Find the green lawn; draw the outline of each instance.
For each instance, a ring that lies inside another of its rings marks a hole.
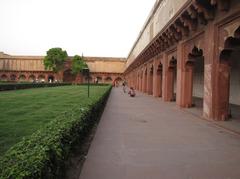
[[[0,92],[0,156],[13,145],[21,140],[23,136],[27,136],[31,134],[38,129],[62,113],[71,109],[73,105],[81,105],[86,104],[89,100],[87,97],[87,86],[65,86],[61,87],[41,88],[34,89],[20,90],[4,92]],[[98,96],[106,91],[107,86],[90,86],[90,99]]]

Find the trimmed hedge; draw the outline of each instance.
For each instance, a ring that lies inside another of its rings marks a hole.
[[[96,83],[98,84],[94,83],[89,83],[90,86],[108,86],[112,84],[104,83]],[[88,83],[78,83],[80,84],[76,84],[79,85],[88,85]]]
[[[0,91],[14,90],[21,89],[37,88],[44,87],[51,87],[62,86],[71,85],[71,83],[6,83],[4,84],[0,84]]]
[[[110,86],[103,95],[98,98],[92,99],[90,103],[86,104],[83,106],[76,106],[70,111],[64,113],[56,119],[50,122],[44,127],[40,129],[30,136],[25,138],[20,142],[15,145],[7,151],[0,161],[0,178],[2,179],[45,178],[59,178],[63,172],[64,162],[68,156],[71,148],[77,141],[89,131],[98,118],[102,111],[104,107],[111,90],[111,86]]]

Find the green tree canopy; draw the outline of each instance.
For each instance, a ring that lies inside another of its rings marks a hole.
[[[68,55],[66,51],[64,51],[60,48],[52,48],[47,51],[47,54],[44,59],[44,63],[45,69],[51,69],[55,72],[58,72],[63,69],[64,65],[64,63],[67,59]]]
[[[72,73],[74,74],[78,74],[76,73],[83,72],[81,71],[85,68],[89,68],[88,67],[87,63],[83,60],[83,58],[78,55],[76,55],[73,57],[72,64]]]

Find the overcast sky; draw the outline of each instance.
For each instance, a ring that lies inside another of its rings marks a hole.
[[[86,56],[100,56],[127,57],[127,56],[146,20],[154,4],[155,0],[0,0],[0,50],[11,55],[45,55],[48,49],[54,47],[60,47],[67,51],[68,55],[83,54]]]

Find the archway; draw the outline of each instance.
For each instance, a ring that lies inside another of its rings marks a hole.
[[[98,76],[97,77],[97,83],[102,83],[102,77]]]
[[[92,83],[93,78],[90,76],[89,77],[89,83]],[[84,79],[84,83],[87,83],[88,81],[88,77],[85,77]]]
[[[28,79],[30,82],[35,82],[36,81],[36,77],[34,75],[30,75]]]
[[[229,37],[225,40],[224,47],[220,54],[220,62],[218,68],[218,72],[219,72],[218,76],[217,109],[217,119],[222,120],[226,120],[230,118],[240,120],[240,97],[239,93],[240,89],[240,63],[239,59],[240,55],[240,25],[235,31],[233,36]]]
[[[105,81],[105,83],[111,84],[112,82],[112,78],[108,76],[109,77],[106,77],[104,81]]]
[[[173,55],[170,61],[169,60],[168,75],[168,92],[167,90],[168,96],[168,100],[171,101],[176,101],[176,85],[177,81],[176,83],[177,75],[177,60]]]
[[[49,75],[48,77],[48,81],[49,83],[53,83],[55,78],[54,77],[53,75]]]
[[[115,84],[117,85],[121,85],[123,83],[123,79],[121,77],[117,77],[114,81]]]
[[[146,68],[143,74],[143,92],[146,93],[147,91],[147,68]]]
[[[63,76],[63,82],[70,82],[70,83],[75,81],[76,77],[76,75],[72,73],[72,70],[70,69],[68,69],[64,71]]]
[[[7,75],[6,74],[2,74],[1,77],[1,81],[7,81],[8,79]]]
[[[15,74],[11,74],[10,76],[10,80],[14,82],[17,80],[17,76]]]
[[[161,62],[160,62],[157,68],[157,72],[156,83],[156,97],[162,97],[162,79],[163,67]]]
[[[189,90],[186,94],[187,101],[188,107],[196,107],[197,113],[200,112],[202,112],[203,106],[204,86],[204,61],[203,50],[198,48],[195,45],[190,53],[188,55],[188,59],[185,65],[186,65],[186,69],[188,72],[187,87]]]
[[[152,64],[149,69],[148,85],[148,94],[151,95],[153,94],[153,74],[154,68]]]
[[[19,81],[22,82],[26,81],[26,76],[22,74],[19,76]]]
[[[45,82],[45,76],[43,75],[39,75],[38,78],[39,82],[43,82],[41,83]]]
[[[142,82],[141,77],[141,71],[139,71],[138,74],[138,83],[137,90],[141,91],[141,80]]]
[[[143,83],[144,79],[144,72],[145,71],[141,70],[140,75],[140,91],[143,92],[144,92],[144,88],[143,85],[144,81]]]

